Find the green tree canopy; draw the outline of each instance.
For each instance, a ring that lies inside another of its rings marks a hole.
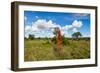
[[[77,39],[81,36],[83,35],[79,32],[76,32],[72,34],[72,37]]]
[[[35,39],[34,38],[34,35],[31,35],[30,33],[29,38],[31,40]]]

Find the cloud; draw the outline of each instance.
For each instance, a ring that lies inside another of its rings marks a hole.
[[[29,25],[25,26],[25,31],[30,31],[31,30],[31,26],[27,26]]]
[[[58,27],[60,28],[60,25],[56,25],[58,24],[52,22],[52,20],[47,21],[43,19],[41,19],[37,20],[34,24],[33,22],[33,26],[36,25],[38,29],[48,29]]]
[[[48,34],[45,30],[44,33],[43,32],[39,33],[38,34],[38,35],[36,33],[33,32],[39,32],[42,31],[46,29],[50,29],[50,30],[54,29],[55,27],[59,27],[61,30],[61,26],[56,24],[57,23],[53,23],[52,20],[47,21],[43,19],[41,19],[37,20],[37,21],[32,23],[32,26],[27,26],[25,27],[25,31],[27,34],[27,35],[31,34],[35,34],[37,37],[41,36],[42,37],[46,37],[44,36],[48,37],[53,37],[54,35],[52,33],[54,32],[50,31],[53,32],[50,34],[52,35]],[[44,35],[45,34],[47,33],[47,35]],[[43,34],[41,35],[39,35],[39,34]],[[50,36],[48,36],[48,35],[49,35]]]
[[[83,24],[82,21],[74,20],[71,25],[67,25],[62,27],[61,30],[62,33],[63,31],[62,35],[66,35],[65,31],[65,29],[68,34],[68,30],[72,30],[74,32],[78,32],[78,29],[76,28],[81,28]]]
[[[27,17],[25,15],[24,18],[25,22],[27,19]]]
[[[34,16],[38,19],[40,17],[36,16]]]
[[[74,20],[71,25],[66,25],[62,27],[58,24],[54,23],[52,20],[48,20],[48,21],[44,19],[39,19],[31,24],[33,25],[31,26],[26,26],[25,29],[25,36],[29,37],[28,36],[29,34],[33,34],[37,37],[50,37],[48,38],[53,37],[54,37],[54,33],[53,35],[54,29],[55,27],[59,27],[61,31],[61,34],[64,35],[68,35],[68,30],[72,30],[73,32],[77,32],[78,31],[77,28],[81,28],[83,24],[82,25],[82,21],[80,21]],[[49,31],[49,32],[48,33],[48,31]]]
[[[25,25],[25,37],[28,38],[29,36],[30,33],[31,35],[32,30],[31,26],[27,25],[26,27]]]
[[[80,21],[74,20],[72,24],[72,26],[78,28],[82,27],[83,23],[82,25],[82,21]]]
[[[79,14],[74,14],[74,16],[84,17],[89,15],[90,14],[82,13],[77,13]]]
[[[68,30],[74,27],[71,25],[67,25],[63,27],[62,26],[62,30]]]
[[[78,32],[77,28],[73,28],[72,32],[73,31],[74,32]]]
[[[82,21],[80,21],[74,20],[71,25],[67,25],[63,27],[62,26],[62,30],[68,30],[74,28],[81,28],[83,24],[82,25]]]

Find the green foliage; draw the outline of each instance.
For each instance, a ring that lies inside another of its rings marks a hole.
[[[81,36],[83,35],[79,32],[76,32],[72,34],[72,37],[77,39]]]
[[[34,38],[34,35],[31,35],[30,33],[29,38],[31,40],[35,39]]]
[[[70,44],[68,40],[65,36],[62,36],[62,45],[66,45]],[[56,36],[51,39],[52,43],[56,44],[57,43],[56,38]]]
[[[28,40],[28,38],[24,37],[25,40]]]
[[[55,36],[51,39],[52,43],[56,44],[57,43],[56,38],[56,36]]]
[[[50,41],[51,40],[46,40],[46,42],[42,45],[51,44]]]
[[[62,36],[62,45],[69,45],[70,44],[68,40],[65,36]]]
[[[39,36],[37,39],[41,39]]]
[[[57,36],[57,32],[55,31],[53,31],[53,33],[56,37]]]
[[[82,40],[80,39],[79,41],[73,40],[73,41],[70,39],[66,39],[68,40],[70,44],[64,45],[62,46],[62,50],[58,52],[60,52],[60,56],[59,53],[56,51],[54,51],[54,45],[53,47],[51,43],[53,43],[49,41],[52,39],[45,40],[47,39],[43,40],[45,39],[35,39],[33,40],[25,40],[25,44],[24,49],[25,47],[24,52],[25,52],[24,55],[24,60],[27,61],[37,61],[52,60],[60,60],[75,59],[85,59],[90,58],[90,40],[86,40],[88,41],[82,39]],[[46,44],[43,44],[44,43]]]

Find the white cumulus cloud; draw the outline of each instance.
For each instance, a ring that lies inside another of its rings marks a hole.
[[[67,30],[75,28],[79,28],[82,27],[83,23],[82,25],[82,21],[80,21],[74,20],[71,25],[67,25],[63,27],[62,26],[62,30]]]
[[[80,21],[74,20],[72,24],[72,26],[78,28],[82,27],[83,23],[82,25],[82,21]]]
[[[74,27],[71,25],[67,25],[63,27],[62,26],[62,30],[68,30]]]
[[[59,27],[61,29],[61,26],[56,24],[57,24],[52,22],[52,20],[47,21],[43,19],[39,19],[39,20],[37,20],[37,21],[32,23],[32,26],[27,26],[25,27],[25,31],[27,33],[28,36],[29,34],[33,34],[34,32],[38,32],[42,30],[45,30],[45,29],[50,29],[50,30],[53,30],[55,27]],[[45,35],[49,37],[50,36],[51,37],[55,36],[52,34],[51,35],[47,33],[48,35]],[[44,33],[46,33],[45,31]],[[41,34],[42,34],[42,33]],[[44,35],[43,35],[44,36]],[[49,36],[48,35],[49,35]],[[42,37],[42,36],[41,37]]]
[[[29,25],[25,26],[25,31],[30,31],[31,30],[31,26],[27,26]]]
[[[67,35],[66,34],[64,31],[66,30],[70,30],[70,29],[74,32],[78,32],[78,29],[76,28],[81,28],[83,24],[82,21],[75,20],[71,23],[73,24],[67,25],[62,27],[61,29],[63,33],[63,34]],[[66,32],[67,32],[68,31],[66,31]]]
[[[78,32],[77,28],[73,28],[72,32],[73,31],[74,32]]]
[[[43,19],[41,19],[37,20],[36,22],[34,22],[32,26],[34,27],[34,25],[37,26],[38,29],[47,29],[56,27],[60,27],[60,26],[52,22],[52,20],[47,21]]]
[[[37,38],[38,37],[41,36],[42,37],[53,37],[54,36],[53,33],[55,27],[59,27],[61,31],[62,36],[63,35],[67,35],[65,34],[69,35],[67,34],[68,32],[66,31],[71,30],[74,32],[77,32],[78,31],[77,28],[81,28],[83,24],[82,25],[82,21],[75,20],[71,23],[73,24],[63,26],[62,28],[60,25],[61,24],[57,24],[52,21],[53,20],[48,20],[48,21],[44,19],[39,19],[31,24],[33,25],[31,26],[26,26],[25,29],[25,33],[27,34],[24,34],[28,37],[29,34],[35,34]],[[44,31],[42,30],[45,30],[46,28],[47,30],[50,29],[49,31],[53,32],[52,33]],[[37,32],[40,32],[38,35]],[[41,32],[42,31],[44,32]],[[49,35],[49,33],[50,33],[50,34]],[[41,34],[42,35],[40,35],[40,34]]]

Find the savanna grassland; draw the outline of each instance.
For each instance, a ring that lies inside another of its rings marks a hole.
[[[76,40],[68,39],[66,44],[64,45],[62,45],[62,50],[61,48],[60,53],[59,55],[58,51],[55,51],[53,46],[54,46],[51,41],[51,39],[34,39],[32,40],[25,40],[24,43],[25,47],[24,45],[24,61],[37,61],[52,60],[62,60],[67,59],[65,60],[72,59],[83,59],[90,58],[90,39],[86,40],[87,39],[82,39]]]

